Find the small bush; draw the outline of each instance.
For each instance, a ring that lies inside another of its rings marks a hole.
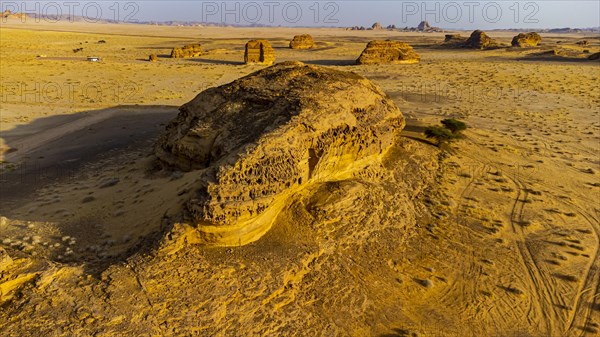
[[[459,138],[459,135],[453,133],[449,130],[443,127],[437,126],[433,126],[425,129],[425,137],[430,138],[436,139],[438,146],[456,139]]]
[[[456,134],[461,132],[462,131],[467,129],[467,125],[463,122],[455,119],[445,119],[441,121],[441,123],[445,128],[449,129],[452,133]]]

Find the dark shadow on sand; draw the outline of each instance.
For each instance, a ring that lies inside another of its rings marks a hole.
[[[209,64],[226,65],[237,65],[237,66],[241,65],[245,65],[246,64],[242,61],[238,61],[218,60],[209,59],[201,58],[203,59],[196,58],[194,59],[188,59],[189,61]]]
[[[356,60],[352,59],[354,60],[310,60],[302,61],[303,63],[308,64],[314,65],[329,66],[351,66],[356,65]]]
[[[9,169],[3,169],[0,173],[0,213],[10,217],[11,211],[20,201],[29,197],[38,189],[65,179],[74,179],[83,165],[100,160],[109,151],[113,152],[143,143],[155,138],[164,130],[166,124],[178,114],[178,107],[166,106],[118,106],[112,108],[96,110],[69,115],[60,115],[37,119],[31,123],[0,133],[6,144],[20,159]],[[107,118],[73,131],[32,149],[19,149],[21,139],[32,136],[41,131],[59,127],[82,119],[108,113],[115,114]],[[26,155],[22,155],[19,151],[27,151]]]
[[[1,183],[0,194],[0,214],[12,218],[14,209],[32,200],[36,195],[38,190],[53,184],[69,183],[83,179],[94,173],[89,167],[108,160],[118,164],[128,165],[132,162],[128,154],[132,152],[151,154],[154,145],[158,137],[164,130],[167,123],[177,115],[179,108],[172,106],[139,106],[119,106],[69,115],[53,116],[36,120],[29,124],[20,126],[0,134],[9,146],[17,144],[20,139],[34,136],[41,130],[51,130],[75,122],[81,122],[82,127],[76,128],[35,148],[26,149],[28,155],[19,157],[15,168],[11,170],[3,170],[0,174]],[[96,233],[95,225],[100,219],[86,217],[75,220],[67,220],[58,226],[62,234],[77,238],[78,233],[82,230],[97,234],[97,240],[77,244],[77,252],[66,263],[81,264],[87,274],[100,277],[101,273],[113,264],[122,263],[133,254],[149,252],[158,246],[163,235],[172,222],[169,218],[156,219],[156,230],[145,236],[135,240],[135,244],[128,249],[110,256],[97,256],[82,250],[92,244],[100,245],[102,241],[101,232]],[[91,119],[89,124],[82,122],[83,118],[96,117],[102,114],[111,114],[106,119]],[[47,221],[44,217],[25,218],[19,220],[36,221]],[[59,263],[65,263],[59,256],[51,255],[49,259]],[[80,205],[75,204],[65,204],[66,209],[76,210]],[[101,171],[101,166],[95,170]]]

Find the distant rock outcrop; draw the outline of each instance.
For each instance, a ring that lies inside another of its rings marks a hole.
[[[379,30],[383,29],[383,27],[381,23],[377,22],[373,24],[371,28],[373,30]]]
[[[19,19],[23,20],[28,18],[28,14],[26,13],[13,13],[10,9],[9,11],[8,9],[1,13],[0,13],[2,16],[2,18],[12,18]]]
[[[296,35],[290,43],[290,48],[293,49],[307,49],[314,48],[315,44],[314,40],[312,36],[308,34],[305,34],[301,35]]]
[[[538,45],[541,41],[542,39],[540,35],[534,32],[529,32],[531,33],[521,33],[514,37],[511,43],[513,47],[534,47]]]
[[[426,21],[422,21],[417,27],[418,30],[422,31],[426,31],[431,29],[432,28],[428,22]]]
[[[192,58],[201,56],[203,53],[203,49],[201,45],[199,44],[192,44],[190,45],[186,45],[182,48],[174,48],[171,53],[171,58]]]
[[[269,42],[265,40],[252,40],[246,43],[245,49],[244,62],[252,64],[255,63],[268,65],[272,65],[275,60],[275,54],[274,50]]]
[[[358,64],[381,64],[385,63],[394,64],[406,64],[417,63],[420,61],[420,57],[413,49],[410,45],[401,42],[388,40],[376,40],[369,43],[356,62]]]
[[[198,190],[186,206],[187,221],[197,226],[195,237],[186,242],[202,242],[217,245],[237,245],[255,241],[268,231],[277,216],[289,203],[288,199],[315,185],[351,178],[353,174],[378,161],[384,156],[406,123],[396,104],[375,84],[358,74],[294,62],[285,62],[262,70],[220,87],[208,89],[180,108],[179,116],[171,122],[155,147],[156,156],[165,164],[184,171],[198,170]]]
[[[465,43],[465,47],[477,49],[485,49],[494,48],[499,46],[499,44],[488,36],[486,33],[480,30],[475,30],[470,36]]]
[[[459,34],[447,34],[443,43],[446,45],[461,46],[463,46],[467,40],[467,38],[462,36]]]

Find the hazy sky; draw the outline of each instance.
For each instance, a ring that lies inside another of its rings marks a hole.
[[[117,19],[122,22],[138,21],[188,21],[221,22],[247,25],[252,23],[270,25],[297,26],[369,26],[378,20],[385,26],[393,24],[399,27],[415,27],[421,20],[426,20],[432,25],[444,28],[468,29],[523,28],[596,27],[600,26],[600,0],[576,1],[468,1],[283,1],[150,1],[28,1],[23,9],[24,1],[6,1],[2,0],[2,9],[12,9],[41,12],[50,15],[59,12],[63,14],[73,13],[77,16],[88,17],[90,22],[99,17],[103,19]]]

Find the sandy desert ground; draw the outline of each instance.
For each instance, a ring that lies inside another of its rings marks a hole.
[[[9,21],[0,27],[1,120],[2,178],[0,216],[0,335],[5,336],[594,336],[600,335],[600,110],[599,63],[586,60],[583,50],[600,52],[600,39],[576,34],[543,35],[541,47],[484,51],[444,48],[442,32],[429,34],[333,29],[167,27],[75,23],[26,25]],[[364,75],[382,88],[400,108],[408,126],[383,162],[390,183],[380,188],[340,180],[313,191],[309,203],[327,215],[308,223],[290,208],[279,215],[276,224],[261,240],[239,247],[211,247],[186,243],[169,237],[191,229],[175,224],[197,178],[193,172],[167,174],[154,168],[153,145],[179,107],[207,88],[223,85],[265,67],[243,64],[244,43],[257,36],[273,42],[278,62],[296,60]],[[421,55],[421,63],[410,65],[353,65],[368,41],[387,38],[407,42]],[[421,131],[445,118],[458,118],[470,126],[462,139],[443,151],[425,141]],[[171,48],[200,42],[208,53],[197,59],[169,59]],[[286,47],[291,37],[310,32],[318,43],[314,50],[292,50]],[[558,42],[576,57],[538,56],[541,51],[557,48]],[[490,32],[499,41],[509,44],[514,32]],[[82,57],[102,56],[102,63],[85,62]],[[152,52],[160,56],[157,63],[145,61]],[[586,48],[575,44],[584,38],[591,42]]]

